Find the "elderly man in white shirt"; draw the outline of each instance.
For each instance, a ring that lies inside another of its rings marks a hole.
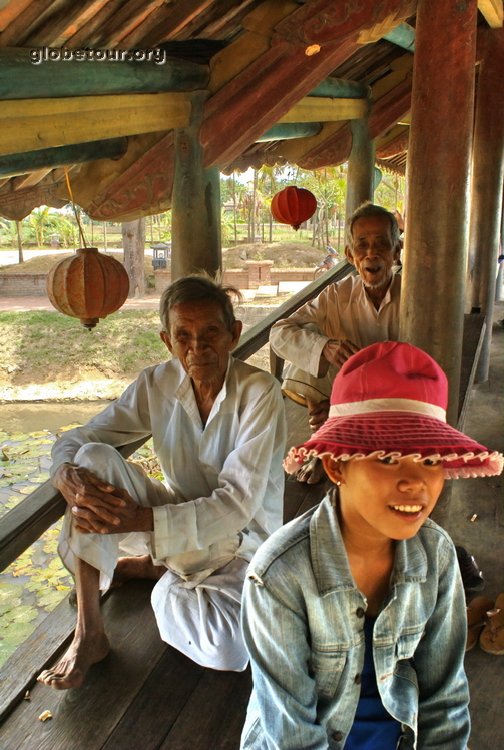
[[[240,600],[246,565],[262,542],[282,524],[284,477],[282,462],[287,434],[280,387],[271,375],[230,356],[241,334],[241,322],[235,319],[231,297],[236,291],[204,277],[191,276],[174,282],[161,297],[162,339],[173,356],[171,360],[145,369],[121,397],[83,427],[66,432],[53,447],[52,479],[68,504],[59,551],[66,566],[75,574],[77,599],[77,626],[72,644],[57,664],[39,675],[38,680],[58,690],[81,686],[89,667],[106,656],[110,648],[99,606],[100,591],[131,577],[155,579],[151,600],[162,639],[202,665],[216,669],[240,671],[246,668],[247,656],[240,630]],[[148,478],[137,466],[123,459],[117,449],[151,435],[165,481]]]
[[[278,321],[272,328],[269,342],[276,353],[290,363],[285,369],[283,389],[287,396],[308,407],[310,428],[315,431],[327,418],[332,381],[342,364],[359,349],[379,341],[397,340],[399,332],[400,275],[394,273],[393,268],[399,259],[401,248],[400,231],[394,214],[379,206],[366,201],[353,213],[347,224],[347,243],[344,254],[358,273],[326,287],[317,298],[307,303],[289,317]],[[298,473],[298,480],[313,483],[321,479],[321,464],[315,460],[307,463]]]

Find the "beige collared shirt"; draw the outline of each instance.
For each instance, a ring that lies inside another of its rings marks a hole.
[[[361,277],[352,275],[325,288],[318,297],[307,303],[289,317],[278,321],[272,328],[270,335],[270,343],[273,349],[278,355],[314,376],[318,376],[322,351],[329,339],[348,339],[361,348],[380,341],[397,340],[399,333],[399,310],[401,279],[400,275],[394,274],[390,285],[378,311],[366,293]],[[315,324],[320,332],[305,328],[306,324]]]

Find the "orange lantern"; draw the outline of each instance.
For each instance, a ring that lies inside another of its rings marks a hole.
[[[315,197],[309,190],[293,186],[289,186],[280,191],[273,197],[271,205],[271,211],[275,219],[281,223],[289,224],[297,231],[301,224],[313,215],[317,207],[317,201]]]
[[[103,318],[120,308],[127,297],[129,290],[129,278],[124,266],[112,256],[101,254],[97,248],[78,248],[75,254],[58,262],[50,271],[47,278],[47,294],[53,306],[59,311],[67,315],[78,318],[86,328],[91,329]]]

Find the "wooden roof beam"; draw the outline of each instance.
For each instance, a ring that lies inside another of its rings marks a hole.
[[[0,216],[13,220],[21,220],[31,213],[34,208],[41,205],[45,205],[60,209],[70,201],[68,196],[61,198],[57,196],[58,186],[56,183],[48,183],[47,180],[33,187],[23,189],[18,191],[0,192]]]
[[[127,137],[97,141],[93,141],[65,146],[0,156],[0,177],[22,175],[32,171],[46,168],[53,169],[60,166],[79,164],[104,158],[117,159],[125,153],[127,148]]]
[[[293,106],[289,111],[279,119],[278,123],[313,122],[331,122],[352,119],[357,119],[365,116],[370,105],[366,99],[343,98],[335,99],[331,99],[316,97],[306,97]]]
[[[206,88],[209,80],[209,66],[163,56],[163,50],[151,50],[153,57],[148,61],[125,61],[91,60],[83,57],[88,51],[51,48],[6,48],[0,50],[0,100],[66,97],[112,94],[172,92],[184,92]],[[100,52],[118,56],[123,52],[119,50],[90,50],[95,55]],[[80,58],[52,60],[49,55],[61,57],[80,54]]]
[[[499,28],[503,26],[503,20],[504,16],[503,7],[503,0],[478,0],[478,8],[488,24],[492,28]]]
[[[256,59],[232,77],[225,75],[229,82],[208,99],[205,110],[205,119],[201,132],[201,139],[204,146],[206,166],[231,162],[252,142],[285,115],[340,63],[349,58],[371,31],[382,36],[400,23],[410,13],[412,4],[405,0],[390,0],[386,6],[371,4],[365,11],[346,0],[340,14],[334,14],[334,3],[329,0],[319,0],[301,6],[281,21],[272,24],[271,44],[257,57],[257,39],[248,53],[256,52]],[[230,45],[212,60],[212,84],[217,80],[222,81],[222,67],[236,69],[240,39],[236,43],[237,49]],[[257,26],[266,37],[263,18],[257,18]]]
[[[94,96],[53,99],[41,99],[4,101],[0,110],[0,154],[16,154],[21,152],[143,133],[156,132],[185,127],[189,123],[191,108],[190,95],[179,93]]]
[[[322,128],[322,123],[312,122],[307,122],[303,123],[294,123],[282,124],[274,126],[256,140],[256,143],[289,140],[308,137],[318,134]]]

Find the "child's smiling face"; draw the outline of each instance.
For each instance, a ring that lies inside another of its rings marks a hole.
[[[408,539],[415,535],[434,508],[444,485],[444,471],[441,462],[433,463],[428,460],[417,461],[410,457],[395,459],[381,459],[374,457],[355,460],[336,462],[324,456],[324,466],[331,480],[335,483],[340,482],[340,508],[343,526],[354,531],[369,535],[377,532],[379,536],[395,540]]]

